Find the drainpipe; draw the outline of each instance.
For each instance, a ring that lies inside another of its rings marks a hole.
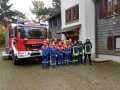
[[[97,3],[100,1],[96,0],[93,0],[95,5],[95,57],[98,58],[97,51],[96,53],[97,47],[96,43],[97,41],[97,34],[96,36],[97,32]]]

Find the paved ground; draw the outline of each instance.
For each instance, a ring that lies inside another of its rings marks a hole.
[[[39,64],[35,64],[29,63],[17,66],[12,65],[11,61],[9,60],[4,60],[0,59],[0,90],[120,90],[120,64],[113,63],[109,62],[103,63],[96,63],[92,66],[88,65],[66,66],[62,67],[58,67],[55,69],[51,68],[47,69],[42,69],[40,65]]]

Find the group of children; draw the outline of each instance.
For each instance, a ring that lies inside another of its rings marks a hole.
[[[60,65],[71,64],[75,64],[86,63],[86,61],[85,59],[83,63],[83,52],[86,60],[87,59],[87,55],[91,64],[90,58],[92,57],[88,57],[91,56],[91,53],[87,53],[89,52],[86,52],[88,48],[89,47],[85,46],[89,41],[85,40],[88,41],[83,45],[81,41],[77,41],[73,43],[72,43],[71,39],[70,39],[66,41],[58,40],[53,40],[48,43],[43,45],[42,48],[42,63],[43,67],[52,66]],[[89,44],[91,45],[87,45],[90,46],[89,51],[90,52],[91,47],[92,48],[91,46],[93,45]]]

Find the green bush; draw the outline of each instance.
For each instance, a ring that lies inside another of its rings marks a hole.
[[[0,33],[0,46],[3,46],[5,43],[5,38],[4,33]]]
[[[0,24],[0,46],[3,46],[5,43],[5,30],[4,26]]]

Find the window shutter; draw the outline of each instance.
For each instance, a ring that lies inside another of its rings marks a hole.
[[[117,13],[120,13],[120,0],[117,0]]]
[[[99,15],[101,19],[103,16],[103,14],[102,7],[103,9],[102,4],[102,0],[100,3]]]
[[[74,14],[73,9],[75,8],[71,8],[71,21],[75,20],[74,19]]]
[[[68,10],[69,15],[68,13],[69,18],[68,22],[72,21],[71,20],[71,9]]]
[[[79,19],[79,5],[78,5],[74,8],[76,8],[76,19]]]
[[[73,11],[73,19],[76,20],[76,11],[74,6]]]
[[[107,44],[108,50],[113,50],[114,48],[114,37],[112,36],[108,36]]]
[[[66,23],[69,22],[69,10],[66,10],[65,14],[66,12]]]
[[[113,8],[114,12],[117,12],[118,6],[118,0],[114,0],[113,3]]]
[[[101,0],[100,5],[100,17],[102,18],[108,15],[108,0]]]
[[[107,16],[108,14],[108,0],[104,0],[103,6],[104,16]]]
[[[68,20],[67,9],[65,12],[65,20],[67,24]]]

